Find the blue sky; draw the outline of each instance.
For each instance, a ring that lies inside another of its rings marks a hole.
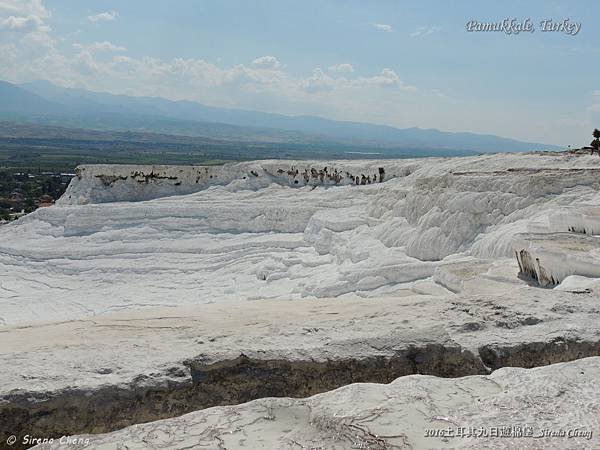
[[[382,123],[400,127],[438,128],[444,130],[489,133],[539,142],[579,145],[589,143],[593,126],[600,127],[600,24],[600,3],[593,1],[518,1],[506,2],[456,1],[268,1],[188,0],[168,1],[0,0],[0,77],[14,83],[46,78],[58,84],[132,95],[155,95],[175,99],[190,99],[217,106],[237,107],[289,114],[313,114],[338,119]],[[510,36],[503,33],[466,32],[465,24],[472,19],[494,23],[505,18],[532,19],[536,32]],[[539,21],[549,18],[559,22],[566,18],[581,25],[581,30],[575,37],[561,32],[544,33],[539,30]]]

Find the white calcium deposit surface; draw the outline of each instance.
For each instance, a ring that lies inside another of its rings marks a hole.
[[[465,267],[480,267],[514,271],[515,281],[518,267],[515,251],[526,250],[526,259],[558,290],[599,289],[600,255],[597,237],[600,232],[600,161],[598,157],[561,154],[501,154],[476,157],[372,161],[261,161],[213,167],[82,166],[61,200],[53,207],[40,209],[0,229],[0,326],[39,321],[65,321],[131,309],[270,299],[290,301],[299,299],[375,297],[422,294],[459,294],[464,287]]]
[[[424,376],[403,376],[388,385],[358,383],[305,399],[265,398],[239,405],[206,409],[175,418],[136,425],[109,434],[68,437],[65,442],[82,443],[68,446],[60,443],[38,446],[39,450],[86,448],[109,450],[120,448],[133,450],[156,449],[276,449],[280,450],[305,449],[488,449],[596,449],[600,444],[597,378],[600,374],[600,358],[596,357],[534,369],[502,368],[490,375],[448,379]]]

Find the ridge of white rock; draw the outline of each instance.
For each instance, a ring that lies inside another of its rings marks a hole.
[[[69,438],[75,445],[56,443],[35,447],[41,449],[83,448],[100,449],[124,448],[133,450],[150,448],[173,449],[188,448],[269,449],[322,448],[417,449],[442,448],[500,449],[597,448],[600,444],[600,390],[596,387],[600,374],[600,356],[534,369],[502,368],[490,375],[448,379],[417,375],[402,377],[389,384],[357,383],[305,399],[265,398],[234,406],[210,408],[174,418],[131,426],[108,434],[73,436]]]
[[[122,165],[85,165],[77,168],[75,177],[58,204],[79,204],[124,201],[139,201],[168,196],[189,194],[215,186],[229,185],[229,190],[244,189],[259,189],[274,184],[293,187],[367,185],[410,173],[411,165],[388,161],[394,173],[386,173],[385,168],[374,161],[277,161],[267,160],[255,162],[233,163],[217,166]]]

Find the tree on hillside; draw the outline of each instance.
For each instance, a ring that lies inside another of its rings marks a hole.
[[[594,154],[594,152],[597,152],[600,157],[600,130],[598,129],[594,129],[593,133],[593,137],[596,138],[590,144],[592,148],[591,153],[592,154]]]

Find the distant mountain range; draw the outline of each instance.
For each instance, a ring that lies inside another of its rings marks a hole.
[[[80,89],[63,88],[46,81],[38,81],[17,85],[0,80],[0,120],[15,122],[101,130],[166,133],[176,135],[240,141],[301,143],[334,142],[338,145],[362,146],[366,149],[384,149],[384,153],[391,156],[396,149],[399,154],[421,151],[425,154],[465,154],[510,151],[557,150],[557,146],[526,142],[490,135],[444,132],[434,129],[407,128],[401,129],[388,126],[364,123],[338,121],[312,116],[291,116],[253,111],[212,107],[189,101],[173,101],[156,97],[137,97],[94,92]]]

